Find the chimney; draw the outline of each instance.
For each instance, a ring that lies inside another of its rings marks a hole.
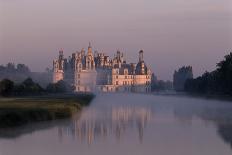
[[[139,53],[139,62],[145,61],[143,59],[143,52],[144,54],[143,50],[140,50]]]

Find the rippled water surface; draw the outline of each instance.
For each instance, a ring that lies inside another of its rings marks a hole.
[[[0,155],[92,155],[155,155],[232,155],[232,103],[230,102],[185,97],[169,96],[142,95],[138,94],[100,94],[95,98],[90,106],[85,108],[71,119],[59,121],[38,123],[25,126],[16,129],[0,130]]]

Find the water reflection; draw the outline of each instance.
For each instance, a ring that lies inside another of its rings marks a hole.
[[[25,125],[17,127],[9,128],[0,128],[0,138],[3,139],[14,139],[19,138],[24,135],[29,134],[33,134],[34,132],[46,130],[51,129],[58,126],[64,126],[70,124],[70,120],[58,120],[54,121],[48,121],[42,122],[32,123]]]
[[[143,140],[143,133],[146,126],[151,117],[151,110],[147,108],[143,107],[135,107],[131,106],[125,107],[112,107],[110,111],[109,110],[104,112],[102,110],[97,112],[97,109],[90,109],[84,112],[84,116],[79,119],[74,117],[72,122],[69,126],[63,127],[59,127],[58,132],[59,138],[62,142],[63,136],[70,136],[74,139],[82,142],[86,142],[91,145],[93,142],[103,138],[104,139],[110,136],[114,136],[117,141],[121,140],[123,136],[130,132],[131,130],[136,129],[137,131],[138,139],[142,144]],[[101,115],[98,114],[101,113]]]
[[[177,155],[185,154],[192,155],[216,155],[220,154],[227,155],[231,155],[232,151],[231,145],[232,143],[232,104],[220,101],[215,101],[193,98],[169,96],[160,96],[132,94],[105,94],[97,97],[89,107],[85,108],[71,119],[65,120],[60,120],[56,122],[47,122],[35,124],[10,131],[0,131],[0,136],[6,135],[12,138],[0,137],[0,155],[25,155],[29,154],[38,155],[64,155],[62,154],[73,155],[78,154],[82,155],[91,154],[102,155],[106,154],[117,155],[129,155],[127,154],[140,155],[168,154]],[[7,132],[10,134],[3,134]],[[24,135],[17,138],[20,135]]]
[[[187,108],[183,106],[176,106],[174,109],[174,114],[177,119],[182,122],[191,122],[195,118],[199,118],[207,124],[208,123],[212,123],[216,125],[218,135],[227,143],[229,144],[232,149],[232,107],[231,103],[223,103],[216,105],[213,102],[212,104],[190,105],[192,107],[188,108]]]

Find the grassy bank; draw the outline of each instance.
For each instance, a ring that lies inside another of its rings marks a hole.
[[[31,97],[11,98],[0,98],[0,126],[1,128],[6,127],[10,127],[17,126],[32,122],[44,121],[51,120],[67,118],[72,116],[72,114],[80,110],[83,106],[87,106],[93,98],[95,96],[91,95],[50,95],[48,96]]]

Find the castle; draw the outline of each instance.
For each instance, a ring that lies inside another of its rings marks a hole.
[[[139,51],[139,58],[138,63],[126,63],[123,53],[118,50],[116,54],[113,59],[111,59],[103,53],[98,53],[97,51],[93,52],[90,42],[88,48],[87,54],[83,48],[80,52],[73,53],[68,59],[64,58],[63,51],[59,51],[59,58],[53,61],[53,83],[63,80],[74,88],[75,92],[94,92],[98,91],[103,92],[151,92],[151,81],[152,73],[150,69],[146,65],[143,59],[143,50]]]

